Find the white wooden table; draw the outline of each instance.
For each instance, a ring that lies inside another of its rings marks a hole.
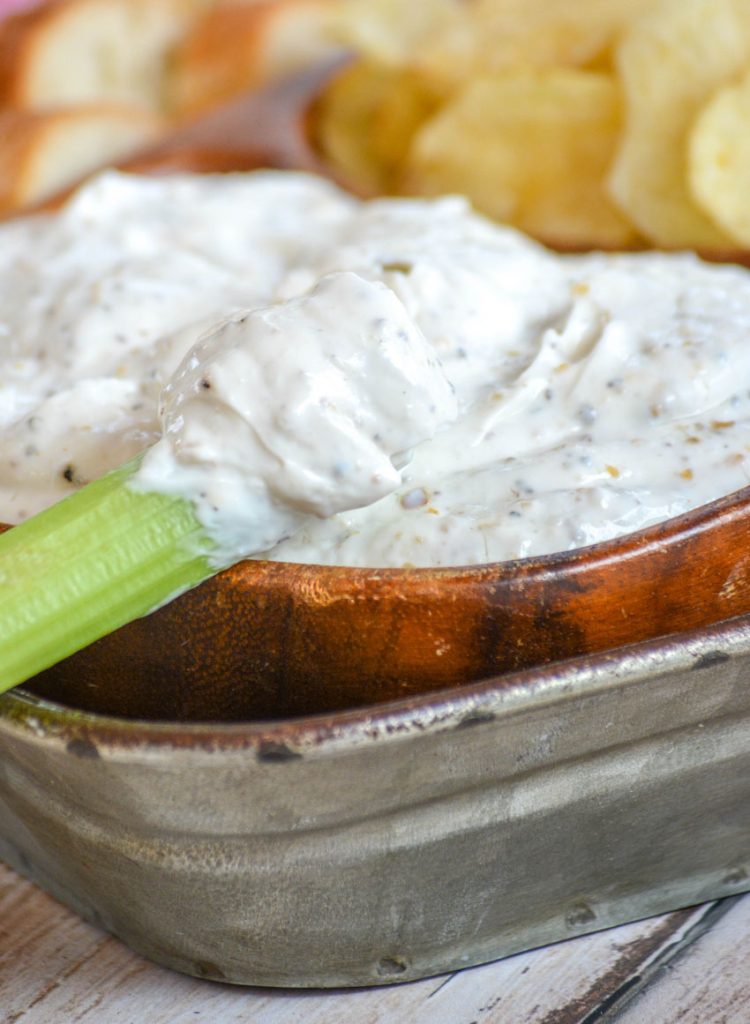
[[[181,976],[153,965],[126,949],[119,941],[86,924],[28,882],[0,864],[0,1024],[239,1024],[504,1024],[703,1024],[748,1024],[750,1020],[750,894],[675,913],[516,956],[493,964],[393,988],[328,992],[302,992],[235,988]]]

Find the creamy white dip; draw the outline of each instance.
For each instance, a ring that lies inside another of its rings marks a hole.
[[[0,520],[18,522],[157,441],[141,468],[140,484],[190,495],[217,543],[228,550],[296,561],[377,566],[470,564],[571,549],[658,522],[746,485],[750,479],[750,273],[740,268],[707,266],[691,255],[559,256],[474,214],[461,199],[358,201],[310,176],[269,172],[249,175],[139,179],[109,173],[88,185],[59,214],[9,223],[0,228]]]

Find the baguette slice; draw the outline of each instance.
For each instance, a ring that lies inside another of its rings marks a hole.
[[[35,113],[8,110],[0,114],[0,212],[6,213],[39,202],[101,166],[116,160],[154,140],[163,131],[163,123],[158,116],[139,107],[100,104],[54,111]]]
[[[93,102],[138,103],[157,111],[162,109],[166,62],[169,52],[186,30],[193,17],[206,6],[207,0],[61,0],[56,3],[48,2],[0,22],[0,106],[11,106],[27,110],[39,110]]]
[[[336,16],[339,4],[336,0],[267,0],[259,3],[231,3],[207,12],[195,22],[173,54],[170,93],[172,110],[182,115],[192,115],[257,85],[329,59],[343,52],[343,46],[337,39]]]

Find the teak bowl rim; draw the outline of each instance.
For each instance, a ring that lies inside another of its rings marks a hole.
[[[750,646],[750,613],[696,629],[566,659],[407,698],[391,700],[363,707],[277,719],[226,722],[152,721],[79,710],[27,692],[20,687],[0,695],[0,729],[22,734],[28,742],[63,744],[71,755],[87,757],[89,745],[95,758],[105,751],[116,757],[136,758],[165,752],[191,758],[239,754],[242,758],[253,750],[268,762],[294,760],[301,751],[308,756],[408,740],[431,732],[489,724],[517,714],[535,704],[545,704],[564,698],[571,699],[610,684],[615,673],[619,682],[653,672],[658,665],[660,674],[688,666],[699,667],[708,643]]]
[[[408,697],[377,702],[362,707],[319,712],[270,720],[215,722],[140,719],[83,710],[34,695],[20,687],[0,696],[0,722],[37,728],[40,718],[53,727],[49,738],[60,732],[95,737],[107,746],[124,749],[138,746],[163,747],[175,750],[219,750],[251,747],[264,743],[301,743],[318,747],[333,739],[356,745],[361,742],[403,736],[435,726],[457,724],[473,713],[482,721],[481,706],[499,697],[532,700],[536,694],[548,701],[550,688],[564,687],[571,677],[621,665],[631,651],[657,654],[687,649],[691,640],[720,642],[726,629],[750,619],[750,614],[734,616],[692,629],[562,659]],[[615,566],[627,557],[674,544],[730,521],[750,507],[750,485],[657,525],[586,547],[535,558],[457,567],[389,569],[274,563],[281,577],[286,570],[326,576],[347,590],[366,582],[377,587],[400,583],[430,586],[443,580],[465,583],[489,583],[501,573],[517,576],[522,586],[524,574],[553,576],[595,563]],[[262,561],[239,562],[234,570],[251,574],[270,564]]]

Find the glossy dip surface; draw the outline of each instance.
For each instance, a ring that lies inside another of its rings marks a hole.
[[[577,548],[670,518],[747,484],[746,422],[750,405],[750,274],[741,268],[710,266],[689,255],[652,254],[560,256],[473,214],[461,199],[358,201],[308,174],[265,173],[227,176],[181,176],[151,180],[109,174],[84,187],[60,213],[13,222],[0,228],[0,329],[5,337],[0,394],[0,519],[18,521],[166,435],[147,484],[192,495],[219,540],[242,555],[265,548],[266,557],[297,562],[396,567],[477,564]],[[403,339],[421,355],[399,379],[365,368],[374,404],[353,386],[373,337],[384,368]],[[251,533],[260,509],[277,531]],[[331,340],[339,334],[349,347],[345,356]],[[282,402],[267,398],[279,380]],[[213,359],[214,381],[202,365]],[[266,460],[261,486],[255,468]]]

